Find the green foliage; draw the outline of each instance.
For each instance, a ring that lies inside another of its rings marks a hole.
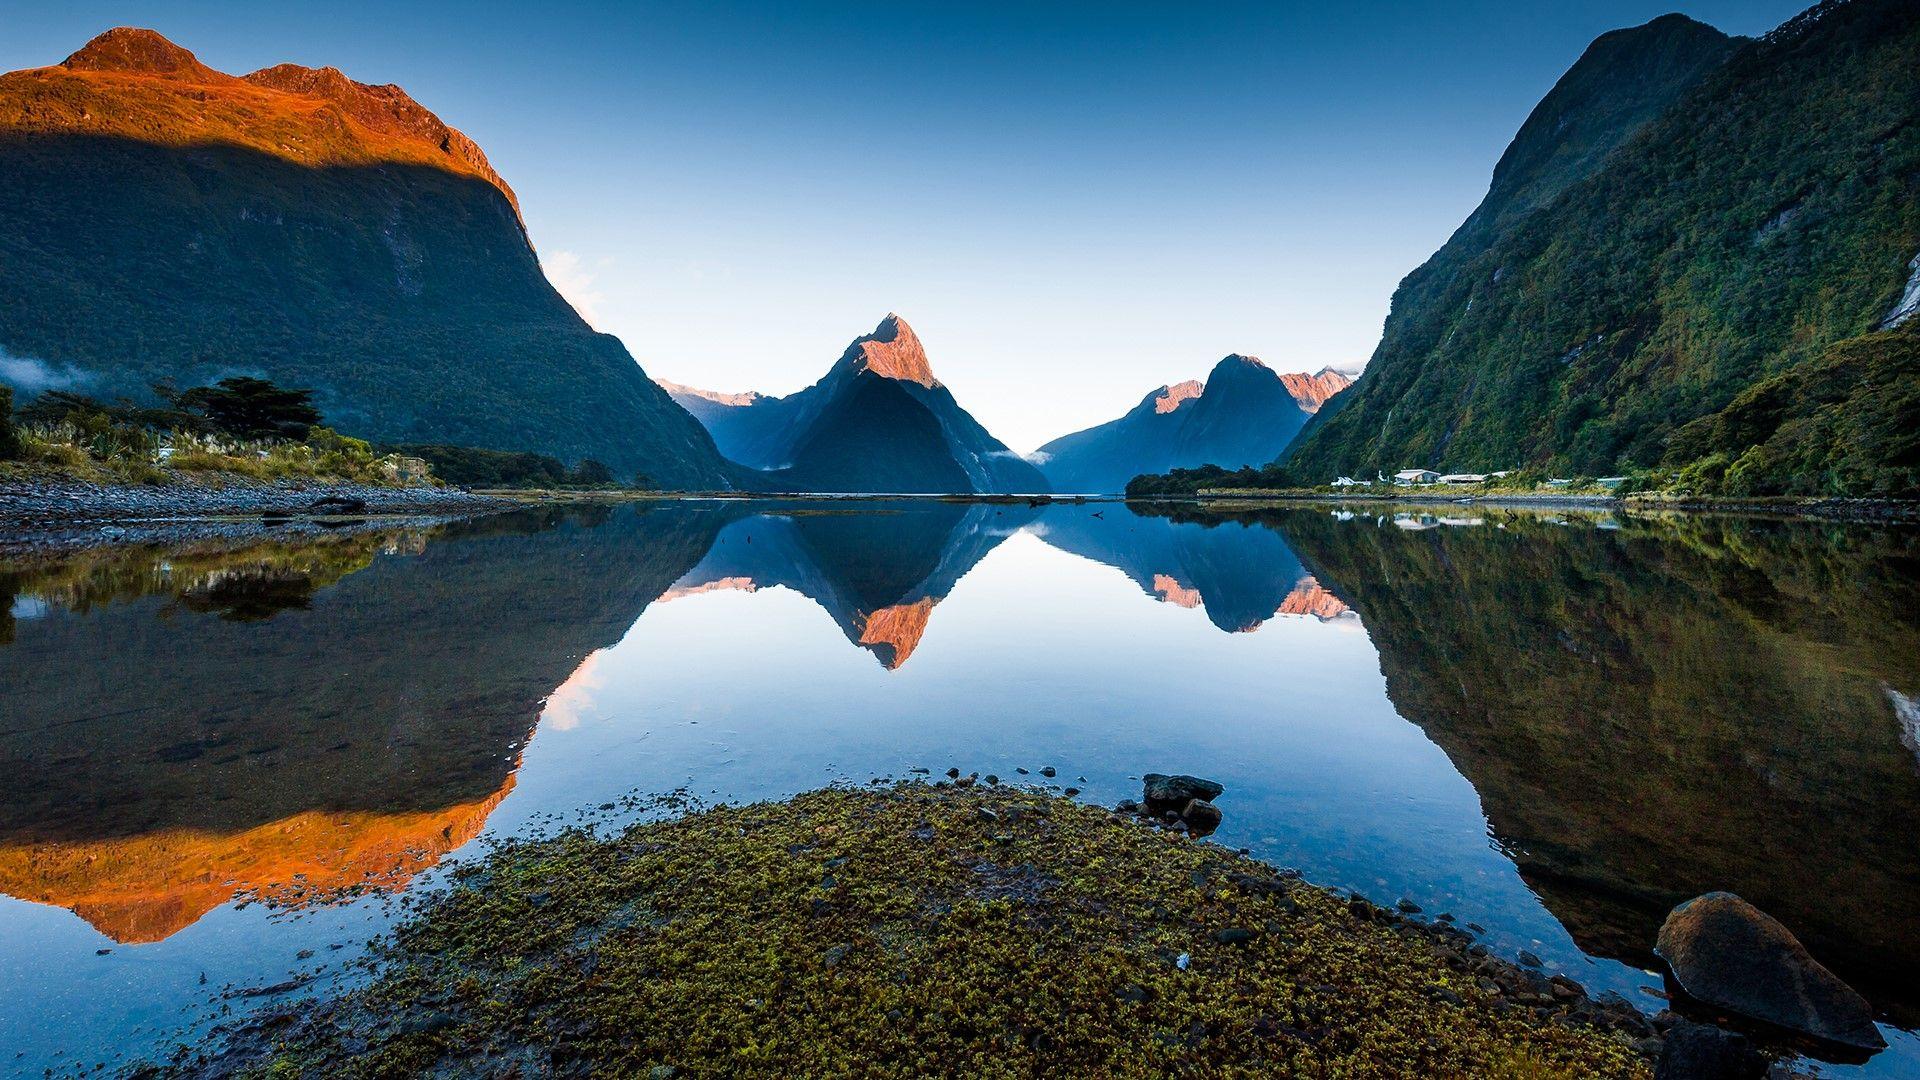
[[[1677,493],[1736,497],[1802,495],[1832,495],[1920,499],[1920,334],[1888,331],[1839,342],[1814,361],[1760,381],[1737,396],[1726,408],[1691,423],[1676,433],[1668,452],[1668,462],[1681,468],[1673,487]]]
[[[603,836],[578,828],[541,841],[507,841],[489,858],[455,871],[455,884],[377,947],[369,975],[333,997],[242,1023],[229,1051],[188,1052],[158,1075],[279,1068],[314,1077],[469,1075],[515,1061],[582,1075],[1097,1077],[1413,1076],[1646,1077],[1648,1065],[1617,1036],[1550,1010],[1513,1007],[1434,936],[1211,844],[1187,842],[1054,795],[961,783],[808,792],[787,802],[716,808]]]
[[[12,424],[13,391],[11,387],[0,385],[0,460],[10,460],[20,456],[21,446]]]
[[[1827,3],[1757,43],[1748,42],[1653,120],[1628,131],[1611,155],[1585,158],[1597,171],[1517,210],[1500,203],[1500,184],[1466,230],[1401,284],[1378,350],[1346,402],[1312,422],[1286,461],[1288,474],[1312,482],[1421,465],[1466,472],[1537,466],[1559,475],[1606,475],[1662,466],[1687,470],[1702,433],[1676,438],[1688,424],[1728,409],[1749,388],[1823,358],[1831,344],[1872,331],[1898,297],[1920,238],[1920,9],[1905,0]],[[1788,490],[1808,494],[1896,490],[1880,465],[1852,465],[1852,453],[1883,454],[1875,437],[1832,421],[1798,423],[1781,444],[1755,453],[1732,432],[1699,456],[1726,453],[1728,461],[1702,461],[1683,481],[1730,491]],[[1827,453],[1812,444],[1821,437],[1856,438]]]
[[[172,397],[169,403],[181,411],[199,416],[210,430],[238,439],[262,440],[275,439],[303,440],[310,428],[322,421],[321,413],[313,406],[311,390],[281,388],[266,380],[250,377],[228,377],[213,386],[196,387]]]
[[[447,483],[469,489],[593,489],[621,487],[609,466],[588,458],[571,470],[558,459],[530,452],[515,452],[434,444],[404,444],[395,448],[399,453],[424,459],[436,476]],[[645,488],[649,486],[646,476],[637,476],[632,487]]]

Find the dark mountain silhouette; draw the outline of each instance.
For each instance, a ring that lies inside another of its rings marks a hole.
[[[640,472],[664,486],[729,487],[732,475],[703,429],[646,377],[616,338],[592,331],[546,280],[522,226],[513,194],[476,145],[395,87],[358,84],[331,68],[274,67],[240,78],[214,71],[153,31],[122,28],[105,33],[60,65],[0,75],[0,274],[10,285],[0,312],[0,350],[45,366],[71,388],[102,397],[150,398],[150,384],[166,379],[184,387],[245,373],[312,390],[330,424],[351,434],[389,442],[447,443],[602,460],[624,480]]]
[[[1119,419],[1054,440],[1040,448],[1035,457],[1053,489],[1064,492],[1117,493],[1136,475],[1213,464],[1230,469],[1266,464],[1283,452],[1316,410],[1352,382],[1347,376],[1327,368],[1315,374],[1278,374],[1256,359],[1235,354],[1217,363],[1204,385],[1195,381],[1160,387]]]
[[[964,493],[1034,493],[1048,490],[1041,473],[985,430],[935,377],[921,343],[905,321],[890,313],[871,334],[856,339],[820,382],[784,398],[756,394],[723,395],[672,384],[667,389],[705,425],[728,457],[763,472],[755,482],[773,490],[795,492]]]

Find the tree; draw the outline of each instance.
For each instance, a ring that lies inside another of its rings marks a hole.
[[[609,486],[615,484],[615,476],[609,467],[599,461],[589,458],[581,460],[573,471],[568,481],[571,486],[586,487],[594,487]]]
[[[18,457],[20,452],[19,442],[11,424],[12,400],[12,387],[0,386],[0,460],[6,460]]]
[[[310,429],[321,422],[321,413],[311,404],[312,390],[283,388],[265,380],[244,376],[224,379],[212,387],[196,387],[178,394],[175,403],[179,408],[199,415],[216,431],[240,439],[283,439],[303,440]]]

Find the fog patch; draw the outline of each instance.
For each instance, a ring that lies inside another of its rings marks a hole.
[[[37,359],[15,355],[0,348],[0,383],[7,383],[19,391],[30,394],[51,390],[75,390],[91,384],[96,380],[96,376],[70,364],[57,368]]]

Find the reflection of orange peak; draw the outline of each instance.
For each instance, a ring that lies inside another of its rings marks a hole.
[[[1322,621],[1327,621],[1345,614],[1350,610],[1348,605],[1322,586],[1310,575],[1300,579],[1282,603],[1277,613],[1284,615],[1310,615]]]
[[[918,645],[926,629],[935,601],[931,598],[924,598],[913,603],[890,606],[857,618],[861,629],[859,644],[869,648],[890,671],[903,665]]]
[[[0,847],[0,892],[24,900],[68,908],[118,943],[150,943],[169,937],[244,891],[291,903],[357,888],[395,891],[479,833],[490,813],[514,786],[511,775],[501,789],[483,800],[434,811],[404,813],[308,811],[233,835],[183,829],[105,841],[13,844]]]
[[[739,591],[751,593],[757,591],[758,586],[752,578],[747,576],[731,576],[691,585],[677,585],[670,588],[659,597],[659,602],[664,602],[683,597],[719,591]]]
[[[1172,603],[1184,608],[1192,609],[1200,605],[1202,598],[1197,589],[1184,585],[1169,575],[1155,573],[1151,590],[1158,595],[1163,601]]]

